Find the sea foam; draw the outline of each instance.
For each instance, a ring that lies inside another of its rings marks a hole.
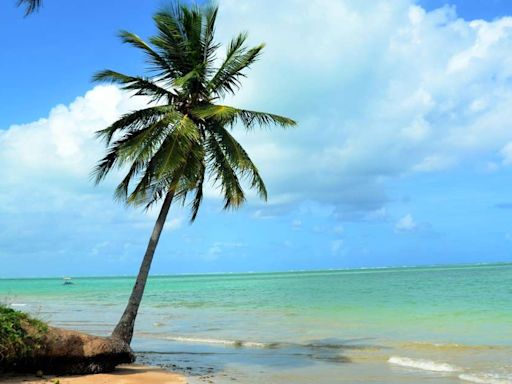
[[[437,351],[441,350],[450,351],[460,351],[483,350],[500,349],[500,346],[482,345],[471,345],[452,343],[437,343],[421,342],[408,342],[400,344],[400,347],[409,349],[422,350],[433,350]]]
[[[398,357],[394,356],[388,359],[388,363],[404,367],[412,368],[429,371],[440,372],[456,372],[461,371],[461,369],[447,363],[441,363],[427,360],[407,358],[408,357]]]
[[[271,343],[266,343],[249,341],[221,339],[205,338],[182,337],[180,336],[167,336],[166,339],[169,340],[179,342],[197,344],[213,344],[231,346],[237,347],[260,348],[268,348],[274,345]]]
[[[459,374],[459,379],[469,382],[480,384],[512,384],[512,376],[510,375],[504,376],[496,374]]]

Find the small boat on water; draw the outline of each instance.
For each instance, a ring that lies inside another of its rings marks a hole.
[[[64,280],[63,285],[72,285],[74,284],[71,278],[69,277],[64,277],[63,280]]]

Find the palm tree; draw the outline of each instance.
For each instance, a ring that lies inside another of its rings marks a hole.
[[[228,44],[225,56],[218,65],[216,54],[220,46],[214,40],[215,23],[218,11],[216,6],[190,7],[176,4],[155,14],[154,19],[158,33],[149,39],[149,44],[133,33],[123,31],[119,34],[122,40],[143,52],[150,66],[148,76],[130,76],[110,70],[101,71],[94,76],[95,81],[108,81],[119,85],[123,89],[150,98],[147,107],[125,115],[108,127],[96,133],[107,142],[107,153],[98,163],[93,172],[97,184],[113,169],[125,166],[127,173],[115,190],[115,197],[131,205],[149,207],[164,199],[151,236],[134,286],[126,308],[112,335],[128,343],[132,340],[135,320],[141,301],[154,253],[171,204],[177,201],[188,202],[191,210],[191,223],[195,220],[203,198],[203,187],[207,179],[212,181],[222,192],[225,209],[238,207],[246,200],[242,182],[255,189],[261,198],[267,199],[266,187],[257,169],[244,149],[228,130],[239,123],[248,129],[261,125],[295,126],[295,122],[288,118],[273,114],[246,110],[218,104],[228,94],[235,94],[246,71],[261,55],[264,44],[248,49],[245,44],[248,35],[241,33]]]
[[[42,0],[18,0],[18,6],[24,6],[26,7],[25,14],[26,16],[34,12],[39,9],[42,5]]]

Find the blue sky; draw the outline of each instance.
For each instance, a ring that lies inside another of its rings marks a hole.
[[[243,210],[224,213],[215,190],[211,187],[197,223],[187,224],[187,212],[177,207],[172,210],[155,259],[153,274],[197,272],[255,271],[507,261],[512,261],[512,184],[512,86],[512,5],[505,1],[426,1],[398,0],[336,1],[320,0],[297,2],[221,0],[217,34],[222,43],[241,30],[249,30],[252,43],[267,42],[263,59],[253,67],[241,93],[227,103],[289,115],[299,121],[299,127],[291,131],[235,132],[261,169],[270,191],[269,203],[264,205],[253,196]],[[117,31],[124,28],[147,38],[153,31],[151,14],[165,2],[128,0],[100,3],[85,1],[68,2],[47,0],[41,12],[25,19],[13,1],[0,4],[0,31],[5,38],[0,69],[2,75],[0,129],[0,276],[114,275],[135,274],[157,211],[144,213],[112,201],[112,190],[120,175],[114,175],[101,187],[92,186],[87,175],[103,149],[92,134],[121,114],[143,105],[143,101],[131,98],[112,86],[98,86],[90,82],[93,72],[106,67],[129,73],[143,73],[143,57],[117,40]]]

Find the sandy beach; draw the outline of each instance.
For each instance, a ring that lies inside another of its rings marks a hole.
[[[139,365],[126,365],[121,366],[112,373],[104,374],[76,376],[69,376],[63,377],[51,376],[40,378],[33,376],[0,376],[0,383],[6,383],[13,384],[17,383],[32,384],[50,383],[71,384],[137,384],[141,383],[164,384],[187,384],[186,378],[180,375],[169,372],[158,368]]]

